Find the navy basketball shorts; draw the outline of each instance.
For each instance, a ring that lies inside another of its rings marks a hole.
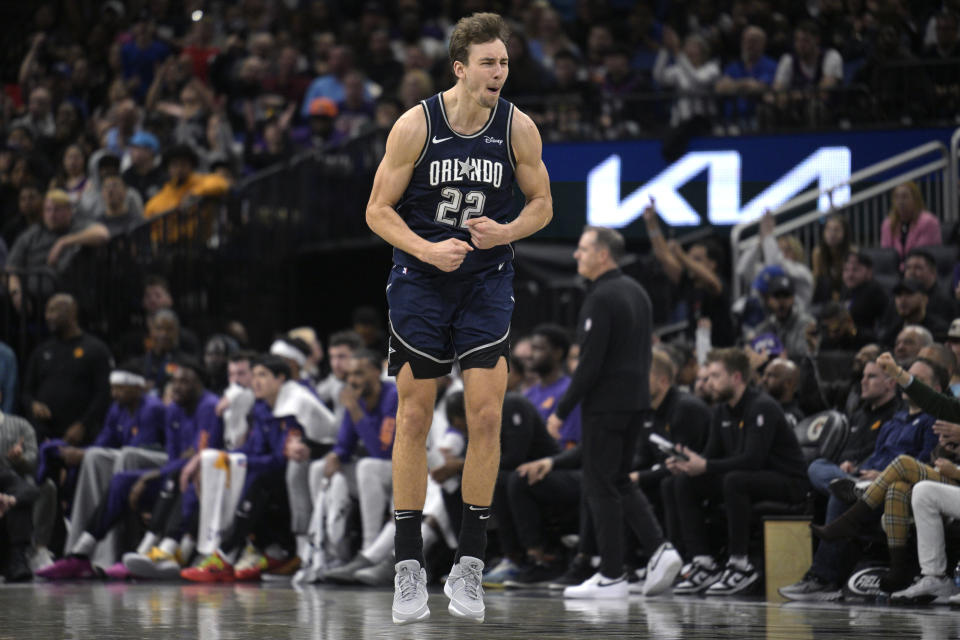
[[[396,377],[405,363],[409,363],[416,379],[437,378],[448,374],[456,360],[462,369],[495,367],[502,355],[509,362],[509,332],[514,303],[512,282],[514,271],[509,261],[475,273],[429,273],[406,267],[393,265],[387,287],[390,329],[388,373]]]

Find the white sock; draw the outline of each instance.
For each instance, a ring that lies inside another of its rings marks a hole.
[[[716,563],[713,557],[708,555],[698,555],[693,558],[693,562],[698,565],[705,568],[712,569],[716,567]]]
[[[170,538],[164,538],[160,543],[159,548],[164,552],[172,556],[175,555],[177,550],[179,546],[176,540]]]
[[[98,542],[94,536],[85,530],[71,550],[71,554],[89,557],[92,555]]]
[[[143,538],[140,544],[137,548],[137,553],[141,555],[146,555],[152,547],[156,545],[158,540],[158,536],[151,532],[147,532]]]
[[[310,536],[306,534],[298,534],[296,537],[296,543],[297,555],[301,560],[306,565],[310,560],[311,546]]]
[[[729,556],[728,564],[732,565],[737,568],[741,570],[747,570],[750,566],[749,558],[743,554],[738,556]]]
[[[196,541],[191,535],[187,534],[181,538],[180,545],[182,560],[185,564],[189,562],[196,549]]]

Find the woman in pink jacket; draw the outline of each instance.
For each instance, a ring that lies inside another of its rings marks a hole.
[[[885,248],[893,248],[900,254],[901,260],[912,248],[942,244],[940,223],[936,216],[924,209],[924,202],[919,188],[915,182],[908,182],[897,186],[892,194],[892,206],[889,216],[884,220],[881,230],[881,246]]]

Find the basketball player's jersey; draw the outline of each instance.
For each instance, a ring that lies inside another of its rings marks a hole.
[[[511,128],[514,106],[500,97],[486,123],[480,130],[469,135],[458,134],[448,124],[441,93],[421,102],[427,123],[426,140],[407,188],[395,209],[411,230],[426,240],[438,242],[452,237],[471,242],[466,220],[483,215],[503,225],[516,217],[513,194],[515,159],[511,145]],[[509,246],[500,246],[485,250],[474,250],[469,253],[456,273],[472,273],[512,260],[514,250]],[[399,249],[394,249],[394,263],[400,266],[433,272],[440,271]]]

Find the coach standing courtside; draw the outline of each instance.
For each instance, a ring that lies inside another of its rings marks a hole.
[[[623,542],[624,502],[631,501],[650,512],[649,505],[628,478],[644,412],[650,409],[648,376],[651,362],[651,304],[645,289],[618,268],[617,262],[624,252],[624,239],[618,232],[606,228],[587,226],[574,253],[579,273],[592,283],[578,319],[578,341],[581,347],[580,361],[566,392],[548,421],[548,430],[556,434],[576,404],[582,403],[583,494],[593,526],[601,559],[599,571],[584,583],[565,588],[565,597],[594,598],[619,598],[628,596],[628,586],[623,567]]]

